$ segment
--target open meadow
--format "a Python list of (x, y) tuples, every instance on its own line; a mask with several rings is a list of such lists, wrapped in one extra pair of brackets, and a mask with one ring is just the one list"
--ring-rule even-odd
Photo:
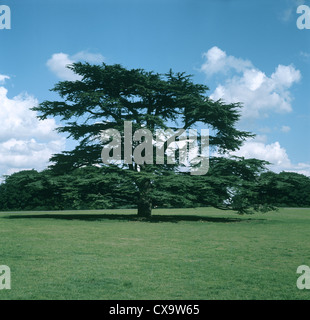
[(295, 284), (299, 275), (296, 272), (298, 265), (310, 265), (310, 209), (294, 208), (286, 208), (272, 213), (240, 216), (233, 212), (225, 212), (211, 208), (199, 208), (195, 209), (155, 209), (151, 220), (139, 220), (136, 216), (136, 210), (115, 210), (35, 212), (0, 212), (0, 265), (8, 265), (11, 270), (11, 290), (0, 290), (0, 300), (26, 299), (30, 300), (45, 299), (104, 299), (128, 300), (148, 299), (185, 299), (202, 300), (287, 299), (310, 300), (310, 290), (299, 290)]

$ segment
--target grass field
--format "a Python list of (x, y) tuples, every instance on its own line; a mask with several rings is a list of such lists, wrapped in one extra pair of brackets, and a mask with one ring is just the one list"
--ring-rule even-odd
[(221, 299), (299, 299), (310, 299), (310, 290), (299, 290), (295, 284), (299, 275), (295, 271), (300, 264), (310, 265), (310, 209), (282, 209), (277, 212), (247, 216), (240, 216), (232, 212), (224, 212), (210, 208), (197, 209), (155, 209), (152, 221), (138, 221), (133, 210), (75, 211), (43, 212), (0, 212), (0, 265), (8, 265), (11, 270), (11, 290), (0, 290), (0, 300), (35, 299), (115, 299), (119, 300), (154, 299), (192, 299), (196, 300)]

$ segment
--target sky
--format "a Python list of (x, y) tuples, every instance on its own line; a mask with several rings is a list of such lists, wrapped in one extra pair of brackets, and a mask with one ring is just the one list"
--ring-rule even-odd
[(92, 0), (0, 0), (0, 5), (7, 5), (11, 12), (11, 29), (0, 29), (0, 176), (28, 169), (42, 170), (48, 166), (51, 155), (72, 148), (73, 142), (54, 131), (61, 123), (56, 119), (38, 120), (36, 112), (29, 109), (45, 100), (58, 100), (57, 94), (50, 91), (59, 80), (76, 80), (77, 76), (65, 67), (73, 62), (82, 61), (97, 64), (104, 62), (108, 64), (120, 64), (127, 68), (139, 68), (164, 74), (170, 70), (191, 74), (194, 82), (208, 85), (208, 94), (213, 100), (221, 99), (227, 103), (240, 102), (243, 106), (237, 128), (257, 134), (255, 138), (247, 140), (234, 155), (267, 160), (273, 164), (268, 168), (276, 172), (291, 171), (310, 176), (310, 29), (299, 29), (296, 20), (302, 15), (296, 11), (300, 5), (310, 6), (310, 0)]

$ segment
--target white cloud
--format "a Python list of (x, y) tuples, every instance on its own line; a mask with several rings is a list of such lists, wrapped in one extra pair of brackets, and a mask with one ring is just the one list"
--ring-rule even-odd
[(226, 73), (231, 70), (236, 70), (234, 71), (240, 72), (248, 68), (252, 68), (252, 64), (250, 61), (237, 58), (231, 56), (227, 56), (226, 52), (215, 46), (202, 55), (206, 60), (201, 67), (201, 71), (203, 71), (206, 75), (211, 76), (216, 73)]
[(254, 158), (268, 161), (274, 165), (278, 167), (283, 167), (290, 165), (290, 161), (287, 154), (285, 149), (281, 147), (279, 142), (275, 142), (270, 144), (266, 144), (263, 142), (252, 140), (247, 140), (244, 144), (239, 150), (232, 153), (234, 155), (235, 155), (247, 158)]
[(291, 167), (286, 169), (285, 171), (292, 172), (294, 172), (305, 175), (310, 177), (310, 164), (304, 163), (299, 163), (296, 165), (291, 165)]
[[(217, 47), (213, 47), (204, 54), (205, 61), (202, 65), (201, 70), (208, 76), (221, 75), (223, 80), (218, 84), (214, 91), (210, 96), (214, 100), (221, 99), (228, 103), (234, 103), (239, 102), (244, 106), (241, 110), (241, 121), (252, 121), (256, 119), (269, 117), (271, 113), (288, 113), (292, 111), (292, 102), (293, 98), (290, 91), (291, 87), (301, 79), (301, 73), (292, 65), (279, 65), (275, 68), (274, 72), (269, 75), (255, 67), (251, 61), (227, 55), (224, 51)], [(268, 144), (266, 134), (272, 131), (269, 126), (258, 129), (264, 135), (258, 135), (255, 139), (247, 140), (238, 150), (229, 154), (247, 158), (254, 158), (267, 161), (271, 163), (269, 169), (276, 172), (289, 171), (300, 173), (310, 176), (310, 164), (304, 163), (300, 163), (296, 164), (292, 163), (286, 151), (278, 141)], [(286, 133), (292, 129), (288, 126), (284, 125), (279, 129)]]
[[(227, 76), (225, 80), (218, 85), (210, 97), (215, 100), (221, 99), (228, 103), (233, 103), (240, 102), (244, 105), (241, 111), (243, 119), (268, 117), (270, 113), (287, 113), (293, 111), (291, 106), (292, 98), (290, 91), (291, 86), (296, 83), (301, 79), (301, 72), (291, 65), (286, 66), (282, 65), (278, 65), (273, 73), (269, 77), (262, 71), (256, 68), (250, 61), (230, 56), (217, 47), (214, 47), (204, 54), (207, 60), (200, 69), (208, 76), (218, 73), (223, 73)], [(231, 71), (228, 77), (228, 71)]]
[(283, 125), (281, 128), (281, 131), (285, 133), (289, 132), (289, 131), (292, 129), (288, 126)]
[(229, 153), (233, 155), (246, 158), (254, 158), (267, 161), (271, 163), (271, 165), (267, 167), (271, 170), (275, 172), (287, 171), (291, 172), (295, 172), (309, 176), (310, 176), (310, 164), (304, 163), (293, 164), (289, 158), (286, 150), (282, 147), (278, 141), (268, 144), (263, 141), (264, 139), (257, 138), (259, 139), (254, 139), (248, 140), (243, 144), (239, 150)]
[(68, 81), (80, 80), (81, 78), (80, 76), (75, 74), (72, 70), (67, 67), (75, 62), (76, 61), (74, 61), (70, 59), (68, 54), (60, 53), (56, 53), (52, 55), (52, 57), (47, 61), (47, 65), (50, 70), (58, 77), (63, 80), (70, 80)]
[(297, 82), (301, 79), (301, 75), (300, 71), (295, 69), (293, 65), (286, 66), (282, 65), (278, 65), (275, 72), (271, 75), (269, 82), (273, 89), (285, 90), (286, 88), (290, 88), (293, 84)]
[(103, 62), (104, 58), (101, 54), (96, 54), (85, 51), (81, 51), (71, 56), (65, 53), (57, 53), (53, 54), (51, 58), (47, 61), (47, 65), (50, 70), (58, 77), (63, 80), (75, 81), (76, 80), (81, 80), (81, 76), (75, 74), (72, 70), (67, 67), (77, 61), (86, 61), (90, 63), (99, 63)]
[(0, 84), (4, 84), (6, 79), (10, 79), (10, 77), (9, 76), (0, 74)]
[(59, 136), (54, 130), (57, 126), (54, 119), (38, 120), (36, 112), (29, 109), (35, 106), (39, 103), (35, 98), (27, 94), (21, 94), (11, 99), (7, 97), (7, 89), (0, 86), (0, 176), (4, 174), (9, 174), (26, 169), (31, 169), (42, 170), (48, 165), (48, 161), (52, 154), (61, 152), (65, 146), (65, 139)]
[(86, 61), (90, 63), (101, 63), (103, 62), (105, 58), (99, 53), (95, 54), (96, 53), (91, 53), (87, 51), (81, 51), (71, 57), (75, 61)]

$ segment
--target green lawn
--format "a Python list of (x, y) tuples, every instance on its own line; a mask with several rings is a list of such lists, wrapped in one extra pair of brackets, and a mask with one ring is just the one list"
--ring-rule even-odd
[(154, 219), (150, 221), (140, 221), (135, 218), (135, 210), (73, 211), (45, 212), (0, 212), (0, 265), (8, 265), (11, 270), (11, 290), (0, 290), (0, 300), (9, 299), (154, 299), (310, 299), (310, 290), (300, 290), (296, 287), (297, 267), (302, 264), (310, 265), (310, 209), (282, 209), (277, 212), (247, 216), (240, 216), (232, 212), (224, 212), (209, 208), (197, 209), (154, 209)]

